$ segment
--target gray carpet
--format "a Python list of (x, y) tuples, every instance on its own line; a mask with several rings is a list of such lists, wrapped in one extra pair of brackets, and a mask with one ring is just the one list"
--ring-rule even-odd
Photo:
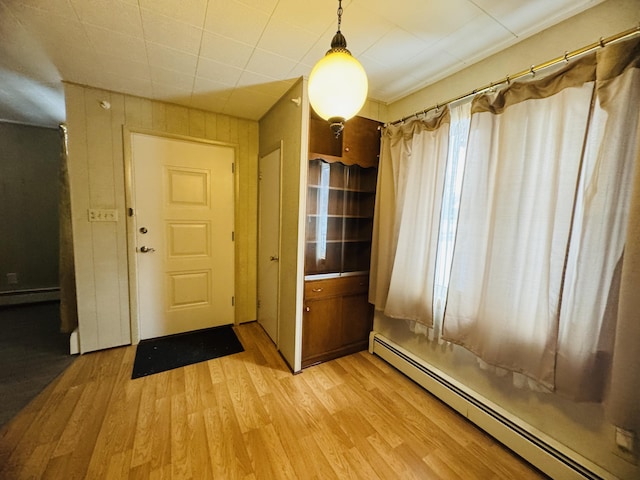
[(60, 316), (59, 311), (59, 301), (35, 304), (0, 307), (0, 380), (0, 427), (6, 424), (50, 383), (72, 363), (75, 357), (69, 354), (69, 335), (59, 333)]

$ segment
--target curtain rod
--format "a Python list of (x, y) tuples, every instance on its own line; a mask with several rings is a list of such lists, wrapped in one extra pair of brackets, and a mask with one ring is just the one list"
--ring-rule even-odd
[(423, 115), (432, 110), (436, 110), (451, 103), (494, 89), (495, 87), (505, 83), (509, 84), (512, 81), (530, 74), (535, 75), (536, 72), (563, 62), (567, 62), (571, 59), (604, 47), (609, 44), (637, 35), (640, 31), (640, 22), (637, 27), (624, 31), (606, 38), (602, 38), (598, 41), (573, 51), (567, 52), (562, 56), (537, 65), (532, 65), (529, 69), (507, 76), (503, 79), (489, 84), (453, 98), (441, 103), (434, 105), (392, 122), (385, 123), (384, 127), (401, 123), (411, 118)]

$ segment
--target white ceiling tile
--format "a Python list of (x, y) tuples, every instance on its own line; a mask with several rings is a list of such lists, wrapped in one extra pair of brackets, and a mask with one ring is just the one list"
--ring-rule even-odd
[[(42, 82), (47, 84), (59, 82), (61, 77), (57, 67), (44, 48), (41, 42), (23, 27), (4, 4), (0, 2), (0, 39), (0, 71), (10, 72), (17, 65), (23, 64), (20, 69), (20, 74), (31, 77), (40, 78)], [(30, 61), (25, 62), (26, 58)]]
[(139, 0), (140, 8), (168, 17), (180, 22), (186, 23), (199, 28), (203, 27), (207, 5), (207, 0), (179, 0), (179, 4), (174, 0)]
[(273, 52), (293, 60), (298, 61), (304, 57), (314, 45), (317, 40), (317, 35), (313, 34), (309, 31), (292, 24), (276, 19), (272, 19), (268, 24), (257, 46), (262, 49)]
[[(300, 61), (302, 63), (314, 66), (327, 52), (330, 48), (331, 40), (335, 32), (326, 32), (322, 37), (321, 36)], [(348, 45), (349, 50), (352, 45)]]
[(259, 10), (267, 13), (271, 15), (275, 9), (276, 5), (278, 4), (279, 0), (238, 0), (238, 2), (248, 6)]
[(11, 0), (12, 8), (17, 9), (21, 7), (27, 7), (35, 9), (54, 15), (69, 18), (76, 18), (76, 13), (69, 0)]
[(162, 15), (150, 10), (141, 9), (145, 40), (192, 54), (198, 54), (202, 39), (202, 29), (198, 27), (185, 23), (179, 22), (170, 17)]
[[(345, 9), (341, 30), (347, 41), (347, 47), (354, 56), (358, 56), (385, 35), (398, 27), (383, 14), (382, 15), (371, 9), (367, 2), (355, 1)], [(337, 30), (334, 25), (325, 32), (323, 45), (325, 52), (330, 48), (331, 39)]]
[(532, 32), (532, 27), (535, 31), (558, 22), (599, 2), (579, 0), (538, 0), (534, 2), (526, 0), (513, 0), (509, 2), (494, 0), (475, 0), (477, 4), (517, 36), (526, 36)]
[(193, 89), (193, 94), (199, 96), (204, 95), (215, 96), (226, 99), (230, 96), (233, 87), (216, 81), (201, 77), (196, 77)]
[(316, 34), (323, 34), (328, 28), (337, 29), (337, 2), (314, 2), (295, 0), (280, 0), (273, 14), (273, 19), (277, 20), (303, 28)]
[(245, 70), (240, 77), (236, 85), (238, 88), (251, 87), (262, 84), (272, 82), (275, 80), (274, 78), (259, 74), (251, 72)]
[[(444, 50), (456, 58), (462, 60), (467, 64), (473, 63), (475, 58), (481, 56), (489, 56), (494, 50), (494, 46), (506, 41), (510, 41), (515, 39), (514, 35), (491, 17), (486, 15), (481, 15), (466, 24), (461, 28), (435, 44), (432, 48)], [(468, 40), (473, 38), (473, 42)]]
[(308, 77), (314, 65), (309, 65), (302, 63), (297, 63), (289, 73), (289, 77), (293, 78), (297, 78), (303, 76)]
[(202, 57), (201, 57), (198, 63), (197, 70), (197, 76), (212, 81), (229, 86), (234, 86), (238, 81), (243, 71), (242, 69), (226, 64), (221, 63)]
[(97, 59), (98, 56), (95, 51), (85, 44), (85, 45), (73, 47), (67, 49), (54, 52), (51, 57), (59, 71), (63, 80), (87, 85), (91, 85), (91, 79), (98, 77), (103, 68)]
[(297, 63), (287, 58), (279, 56), (267, 51), (256, 49), (253, 54), (246, 67), (246, 71), (257, 73), (274, 78), (281, 78), (284, 72), (288, 73), (294, 68)]
[(80, 22), (76, 16), (64, 17), (43, 10), (27, 7), (22, 7), (15, 13), (18, 17), (20, 22), (31, 35), (39, 40), (41, 45), (48, 51), (75, 45), (84, 45), (89, 41)]
[(191, 96), (191, 89), (182, 89), (173, 85), (169, 85), (156, 82), (152, 82), (152, 86), (153, 98), (165, 101), (174, 102), (190, 102)]
[(129, 75), (122, 76), (117, 74), (105, 73), (103, 76), (103, 80), (101, 85), (95, 85), (98, 87), (117, 92), (125, 92), (128, 94), (148, 98), (152, 97), (152, 85), (150, 79), (143, 79), (129, 76)]
[(395, 64), (402, 62), (414, 57), (427, 49), (430, 46), (416, 37), (400, 29), (394, 29), (381, 38), (364, 52), (365, 56), (382, 63), (386, 63), (391, 62)]
[(85, 0), (71, 0), (74, 7), (82, 23), (93, 25), (108, 29), (133, 36), (142, 37), (143, 33), (139, 8), (135, 5), (117, 0), (92, 0), (88, 2)]
[(227, 64), (242, 68), (246, 65), (254, 49), (253, 46), (246, 44), (205, 31), (203, 34), (202, 44), (200, 52), (201, 56), (218, 62)]
[(142, 62), (146, 62), (147, 58), (145, 44), (143, 39), (92, 25), (85, 25), (84, 29), (88, 36), (92, 47), (99, 53), (105, 53), (124, 57), (134, 61)]
[(147, 42), (146, 47), (149, 65), (155, 66), (188, 74), (194, 75), (196, 70), (196, 66), (198, 62), (198, 56), (190, 54), (161, 45)]
[(138, 62), (117, 56), (108, 54), (100, 54), (95, 57), (95, 62), (107, 73), (119, 76), (124, 78), (129, 77), (145, 80), (148, 82), (151, 80), (149, 64), (145, 62)]
[[(5, 78), (23, 77), (25, 85), (41, 85), (38, 95), (51, 95), (50, 105), (60, 104), (63, 92), (58, 79), (205, 108), (256, 119), (301, 75), (308, 75), (312, 67), (328, 50), (337, 26), (336, 0), (309, 1), (295, 0), (0, 0), (0, 73), (4, 72), (2, 87), (17, 90), (16, 82), (4, 82)], [(342, 31), (354, 56), (360, 60), (368, 74), (370, 96), (384, 102), (392, 102), (520, 40), (603, 0), (343, 0)], [(0, 95), (0, 115), (17, 115), (21, 108), (5, 105), (9, 97)], [(21, 102), (30, 102), (16, 93)]]
[(450, 74), (465, 67), (464, 63), (447, 52), (435, 49), (433, 49), (411, 60), (413, 65), (409, 74), (415, 78), (415, 84), (414, 91), (436, 81), (441, 79)]
[(403, 0), (401, 6), (394, 8), (388, 0), (354, 0), (354, 3), (365, 3), (369, 9), (385, 16), (389, 21), (429, 43), (434, 41), (456, 30), (473, 18), (481, 14), (482, 10), (469, 0)]
[(179, 89), (184, 90), (191, 91), (193, 87), (194, 79), (193, 75), (185, 74), (171, 70), (164, 69), (153, 65), (150, 69), (152, 82), (155, 84), (161, 84), (169, 86), (173, 86)]
[(262, 11), (232, 0), (210, 0), (210, 4), (204, 26), (205, 30), (209, 31), (213, 33), (245, 43), (253, 44), (259, 40), (266, 25), (269, 20), (269, 15)]

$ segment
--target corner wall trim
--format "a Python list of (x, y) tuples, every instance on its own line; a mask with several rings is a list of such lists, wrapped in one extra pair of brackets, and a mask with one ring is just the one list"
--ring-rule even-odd
[(79, 354), (80, 352), (80, 345), (78, 328), (76, 327), (70, 335), (69, 340), (70, 354), (72, 355)]

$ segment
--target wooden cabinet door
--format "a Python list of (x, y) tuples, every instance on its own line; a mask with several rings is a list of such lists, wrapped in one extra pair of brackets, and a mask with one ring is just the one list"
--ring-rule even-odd
[(369, 335), (372, 327), (373, 313), (373, 306), (368, 303), (368, 276), (349, 276), (305, 282), (305, 310), (303, 318), (302, 366), (306, 367), (317, 363), (362, 350), (367, 348)]
[(343, 134), (344, 136), (342, 146), (342, 162), (349, 165), (357, 164), (364, 167), (372, 167), (378, 165), (380, 146), (380, 139), (379, 122), (361, 117), (354, 117), (346, 122)]
[(302, 367), (307, 366), (322, 360), (324, 355), (328, 352), (334, 351), (340, 347), (340, 332), (338, 326), (338, 321), (341, 317), (342, 300), (340, 296), (324, 298), (314, 300), (307, 300), (305, 303), (305, 310), (303, 318), (302, 361)]
[(365, 293), (353, 295), (346, 295), (342, 297), (342, 315), (340, 328), (341, 330), (340, 336), (344, 347), (359, 344), (368, 344), (369, 333), (372, 329), (373, 307), (368, 301), (368, 295)]

